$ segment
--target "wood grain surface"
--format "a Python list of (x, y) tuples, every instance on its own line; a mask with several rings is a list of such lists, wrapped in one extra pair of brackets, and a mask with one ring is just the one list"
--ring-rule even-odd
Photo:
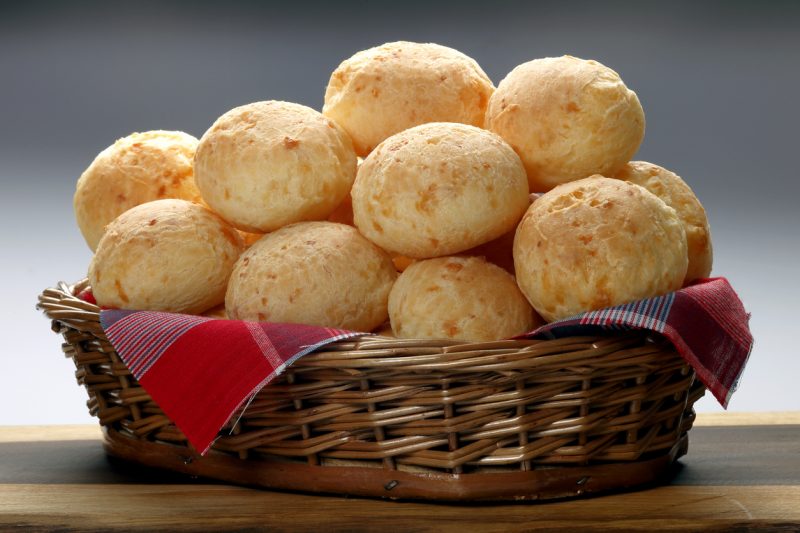
[[(496, 504), (429, 504), (274, 492), (237, 487), (141, 467), (105, 457), (97, 428), (86, 426), (0, 428), (0, 530), (29, 531), (54, 530), (102, 531), (112, 529), (151, 531), (155, 530), (234, 531), (270, 530), (285, 531), (466, 531), (580, 530), (587, 531), (629, 530), (800, 531), (800, 424), (749, 425), (701, 425), (690, 432), (690, 453), (679, 461), (669, 485), (598, 497), (542, 503)], [(749, 423), (747, 415), (738, 420)]]
[[(121, 528), (132, 530), (245, 530), (257, 528), (293, 531), (519, 531), (535, 529), (597, 531), (613, 529), (637, 530), (772, 527), (800, 528), (796, 504), (800, 501), (800, 487), (755, 487), (739, 486), (679, 487), (675, 486), (588, 499), (536, 504), (500, 505), (441, 505), (373, 500), (359, 500), (268, 492), (221, 485), (20, 485), (0, 485), (0, 499), (3, 503), (2, 525), (17, 530), (51, 528), (94, 530)], [(792, 501), (795, 505), (794, 511), (787, 507)]]

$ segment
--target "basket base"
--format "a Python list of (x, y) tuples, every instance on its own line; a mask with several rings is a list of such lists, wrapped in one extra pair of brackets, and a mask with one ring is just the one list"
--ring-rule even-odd
[(575, 466), (502, 473), (438, 474), (418, 474), (388, 469), (342, 466), (317, 466), (300, 463), (262, 460), (245, 460), (212, 453), (203, 457), (189, 448), (134, 439), (112, 429), (104, 428), (105, 439), (104, 448), (109, 455), (144, 465), (222, 481), (234, 484), (281, 490), (398, 499), (457, 501), (492, 501), (560, 499), (621, 490), (664, 481), (669, 478), (673, 462), (688, 451), (688, 437), (685, 433), (668, 452), (655, 458), (622, 463)]

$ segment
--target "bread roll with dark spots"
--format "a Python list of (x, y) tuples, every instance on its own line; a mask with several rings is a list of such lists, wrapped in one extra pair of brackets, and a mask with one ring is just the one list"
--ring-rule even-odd
[(636, 152), (644, 137), (645, 119), (642, 107), (635, 93), (629, 89), (615, 71), (595, 61), (564, 56), (532, 60), (513, 69), (500, 84), (490, 100), (486, 117), (485, 127), (501, 136), (517, 151), (526, 167), (531, 192), (545, 192), (560, 184), (597, 174), (608, 175), (620, 169)]
[(409, 128), (429, 122), (455, 122), (482, 126), (488, 101), (494, 89), (493, 83), (473, 59), (454, 49), (436, 44), (400, 41), (389, 43), (359, 52), (341, 63), (332, 74), (326, 90), (323, 114), (340, 123), (352, 138), (358, 155), (366, 156), (381, 142), (392, 135)]
[(520, 159), (500, 137), (480, 128), (456, 123), (430, 123), (406, 130), (387, 139), (366, 158), (360, 167), (351, 193), (355, 224), (364, 235), (385, 250), (413, 259), (428, 258), (454, 254), (490, 241), (513, 229), (529, 205), (527, 179)]
[(356, 172), (356, 159), (351, 140), (341, 127), (315, 110), (298, 104), (278, 101), (264, 101), (237, 107), (222, 115), (200, 139), (194, 161), (197, 186), (208, 205), (237, 228), (252, 233), (266, 233), (295, 222), (326, 219), (343, 201), (351, 188)]
[(525, 214), (516, 232), (513, 251), (517, 281), (523, 293), (541, 316), (550, 322), (583, 312), (668, 293), (681, 287), (688, 265), (686, 236), (683, 226), (674, 209), (641, 186), (597, 175), (559, 186), (537, 199)]
[(101, 239), (89, 268), (89, 277), (94, 296), (99, 305), (117, 308), (200, 314), (224, 302), (226, 286), (234, 265), (244, 248), (243, 240), (237, 231), (220, 217), (204, 206), (182, 200), (168, 199), (145, 203), (128, 210), (113, 221)]
[(175, 198), (201, 203), (201, 196), (195, 184), (192, 162), (198, 141), (194, 136), (178, 131), (163, 131), (158, 130), (132, 134), (118, 140), (99, 154), (82, 174), (77, 183), (73, 204), (78, 226), (89, 247), (95, 250), (108, 224), (127, 210), (140, 204), (160, 199)]
[(632, 161), (627, 164), (612, 177), (640, 185), (663, 200), (667, 205), (675, 209), (678, 216), (683, 224), (687, 239), (688, 255), (688, 267), (684, 282), (684, 286), (696, 279), (709, 277), (713, 262), (713, 250), (710, 229), (705, 210), (688, 184), (676, 174), (660, 166), (642, 161)]
[(397, 274), (389, 256), (365, 238), (352, 226), (329, 222), (303, 222), (287, 226), (264, 236), (243, 253), (232, 273), (225, 300), (227, 313), (233, 319), (306, 324), (368, 332), (383, 324), (388, 317), (388, 296)]
[(390, 295), (389, 302), (389, 312), (393, 332), (398, 338), (455, 339), (478, 342), (504, 339), (530, 331), (543, 323), (520, 291), (511, 275), (501, 268), (478, 257), (455, 256), (423, 260), (410, 265), (399, 277)]

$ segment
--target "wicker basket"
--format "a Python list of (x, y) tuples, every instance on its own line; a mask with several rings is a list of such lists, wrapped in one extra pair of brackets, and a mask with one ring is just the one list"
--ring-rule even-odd
[(87, 388), (89, 409), (104, 428), (107, 453), (143, 464), (241, 484), (291, 490), (399, 498), (455, 500), (491, 500), (564, 498), (664, 481), (674, 460), (687, 451), (687, 433), (695, 419), (692, 404), (705, 393), (692, 370), (665, 340), (638, 332), (620, 332), (606, 336), (561, 338), (557, 340), (515, 340), (475, 344), (368, 336), (336, 342), (299, 360), (255, 397), (233, 427), (225, 428), (207, 456), (196, 454), (180, 431), (142, 389), (106, 339), (99, 323), (99, 308), (73, 296), (87, 286), (83, 283), (44, 290), (38, 304), (66, 340), (62, 350), (76, 363), (78, 382)]

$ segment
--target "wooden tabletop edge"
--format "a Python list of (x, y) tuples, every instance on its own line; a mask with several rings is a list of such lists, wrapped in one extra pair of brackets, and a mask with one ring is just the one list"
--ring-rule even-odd
[(800, 424), (800, 411), (766, 412), (726, 412), (704, 412), (698, 413), (694, 425), (699, 427), (716, 426), (744, 426), (767, 425), (796, 425)]
[(74, 424), (72, 425), (10, 425), (0, 426), (0, 443), (23, 442), (60, 441), (77, 440), (85, 440), (102, 439), (102, 431), (99, 424)]

